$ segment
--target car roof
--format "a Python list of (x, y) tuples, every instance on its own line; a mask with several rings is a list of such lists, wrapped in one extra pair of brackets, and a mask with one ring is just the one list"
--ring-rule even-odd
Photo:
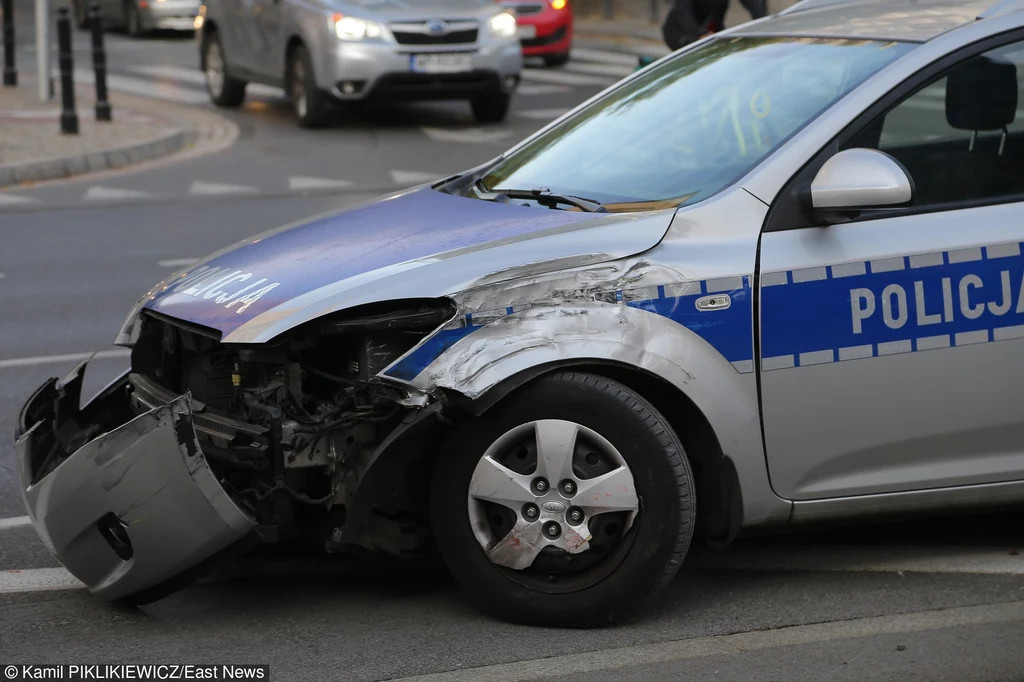
[(986, 16), (1024, 10), (1024, 0), (806, 0), (770, 18), (738, 27), (730, 33), (737, 35), (783, 35), (923, 42)]

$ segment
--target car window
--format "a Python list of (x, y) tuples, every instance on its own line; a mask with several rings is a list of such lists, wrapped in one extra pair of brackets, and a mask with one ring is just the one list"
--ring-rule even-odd
[(875, 72), (915, 47), (909, 44), (861, 40), (762, 37), (719, 39), (653, 67), (514, 151), (488, 171), (482, 182), (488, 190), (548, 188), (553, 193), (576, 195), (609, 204), (609, 210), (633, 210), (691, 203), (704, 199), (739, 179), (795, 132)]
[(955, 202), (1004, 200), (1024, 193), (1024, 100), (1024, 43), (1016, 43), (968, 59), (922, 87), (863, 130), (844, 146), (874, 148), (888, 153), (904, 164), (915, 183), (915, 198), (911, 209)]

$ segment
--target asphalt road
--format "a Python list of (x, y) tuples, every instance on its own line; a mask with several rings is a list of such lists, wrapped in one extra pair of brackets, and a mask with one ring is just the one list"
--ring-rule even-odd
[[(266, 663), (277, 680), (383, 680), (425, 676), (432, 681), (557, 679), (569, 681), (710, 679), (723, 680), (1024, 681), (1024, 540), (1020, 513), (822, 531), (793, 537), (750, 539), (723, 553), (697, 548), (666, 593), (634, 622), (587, 632), (509, 626), (474, 611), (443, 572), (387, 578), (350, 561), (277, 553), (241, 558), (207, 581), (141, 609), (103, 605), (66, 580), (31, 528), (22, 523), (10, 439), (18, 406), (37, 385), (72, 368), (78, 354), (106, 350), (129, 307), (149, 286), (182, 264), (242, 237), (483, 161), (546, 122), (537, 112), (563, 110), (599, 91), (599, 83), (551, 84), (517, 100), (509, 124), (479, 128), (461, 103), (406, 106), (341, 117), (327, 131), (303, 131), (295, 127), (284, 102), (270, 96), (229, 115), (243, 130), (236, 144), (221, 154), (124, 173), (15, 191), (34, 200), (0, 212), (0, 434), (0, 524), (0, 663)], [(194, 46), (186, 39), (163, 36), (141, 43), (111, 36), (112, 73), (141, 80), (140, 67), (194, 68)], [(86, 391), (98, 388), (127, 364), (123, 355), (93, 361)], [(188, 83), (150, 77), (165, 97), (187, 98)], [(144, 194), (107, 193), (104, 201), (85, 198), (93, 186)], [(334, 185), (294, 182), (293, 178), (336, 180)], [(567, 68), (563, 81), (585, 73)]]

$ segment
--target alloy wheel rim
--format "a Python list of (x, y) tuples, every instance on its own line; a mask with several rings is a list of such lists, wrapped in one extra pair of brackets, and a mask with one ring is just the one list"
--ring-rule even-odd
[[(580, 555), (593, 550), (591, 526), (607, 513), (624, 518), (620, 535), (629, 529), (637, 515), (640, 504), (631, 470), (623, 457), (613, 445), (593, 430), (571, 421), (553, 420), (533, 421), (511, 429), (492, 444), (480, 459), (471, 477), (467, 499), (469, 519), (475, 538), (492, 564), (516, 571), (529, 570), (541, 555)], [(519, 466), (510, 456), (524, 462), (532, 451), (536, 462), (533, 470), (513, 470)], [(495, 506), (515, 512), (502, 525), (494, 518)]]
[(215, 97), (219, 97), (222, 93), (224, 81), (224, 67), (222, 54), (218, 43), (212, 41), (208, 47), (206, 61), (206, 66), (205, 73), (209, 89)]
[(293, 69), (292, 88), (292, 95), (296, 112), (300, 118), (304, 118), (307, 114), (308, 106), (305, 85), (305, 76), (304, 67), (300, 59), (296, 59)]

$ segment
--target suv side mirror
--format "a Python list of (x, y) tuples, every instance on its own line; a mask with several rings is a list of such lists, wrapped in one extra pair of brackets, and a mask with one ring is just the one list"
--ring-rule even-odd
[(914, 191), (913, 182), (905, 168), (897, 160), (881, 151), (864, 148), (853, 148), (839, 152), (826, 161), (815, 177), (810, 188), (810, 201), (815, 213), (856, 212), (864, 209), (894, 207), (907, 204), (913, 199)]

